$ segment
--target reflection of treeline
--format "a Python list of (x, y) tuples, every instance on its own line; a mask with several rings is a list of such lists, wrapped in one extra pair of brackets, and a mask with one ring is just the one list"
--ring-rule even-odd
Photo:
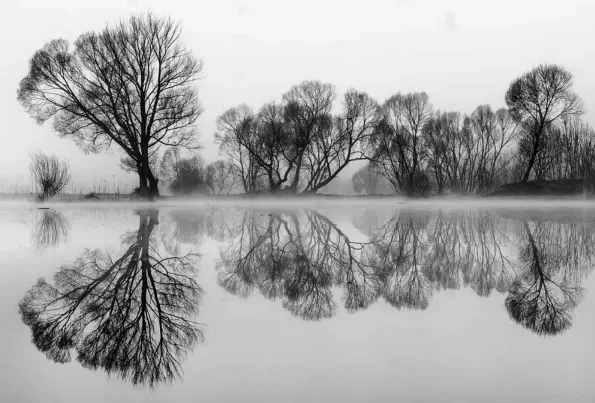
[(326, 217), (314, 211), (275, 213), (264, 215), (247, 210), (230, 246), (223, 247), (217, 266), (219, 282), (229, 292), (245, 297), (257, 291), (269, 299), (280, 299), (284, 307), (297, 316), (307, 319), (331, 318), (337, 310), (337, 302), (333, 296), (335, 287), (341, 290), (343, 306), (349, 311), (363, 310), (380, 298), (397, 308), (426, 309), (435, 290), (470, 287), (480, 296), (488, 296), (494, 291), (507, 294), (506, 307), (513, 319), (537, 333), (546, 334), (559, 333), (570, 326), (570, 313), (581, 298), (580, 283), (590, 271), (594, 256), (592, 246), (595, 236), (592, 223), (543, 221), (533, 222), (506, 219), (490, 211), (432, 212), (407, 210), (399, 212), (374, 232), (367, 242), (353, 241)]
[(172, 380), (180, 375), (182, 359), (195, 343), (203, 339), (202, 326), (194, 320), (198, 312), (202, 291), (195, 279), (197, 254), (165, 255), (159, 252), (153, 232), (158, 223), (157, 210), (140, 212), (139, 230), (128, 234), (123, 239), (124, 251), (116, 257), (99, 249), (87, 250), (73, 264), (62, 266), (49, 282), (42, 278), (26, 294), (19, 305), (22, 321), (31, 328), (33, 343), (53, 361), (66, 362), (70, 360), (72, 351), (76, 352), (76, 359), (86, 368), (101, 369), (137, 384), (153, 385)]

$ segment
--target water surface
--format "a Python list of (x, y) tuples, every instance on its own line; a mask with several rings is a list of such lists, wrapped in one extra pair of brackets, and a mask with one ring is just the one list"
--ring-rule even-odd
[(595, 209), (585, 203), (463, 204), (327, 203), (254, 204), (249, 205), (221, 204), (143, 205), (55, 205), (46, 210), (6, 204), (0, 207), (1, 252), (0, 313), (4, 331), (0, 335), (0, 395), (8, 401), (276, 401), (591, 401), (595, 396), (594, 297)]

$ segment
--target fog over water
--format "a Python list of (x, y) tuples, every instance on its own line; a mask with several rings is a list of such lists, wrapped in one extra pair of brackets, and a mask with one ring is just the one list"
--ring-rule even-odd
[(162, 200), (157, 203), (69, 203), (19, 206), (16, 202), (0, 202), (0, 316), (4, 331), (0, 335), (0, 397), (9, 401), (107, 401), (424, 401), (593, 401), (595, 310), (593, 266), (595, 259), (595, 206), (588, 200), (513, 200), (469, 199), (442, 200), (299, 198), (280, 201), (230, 199)]

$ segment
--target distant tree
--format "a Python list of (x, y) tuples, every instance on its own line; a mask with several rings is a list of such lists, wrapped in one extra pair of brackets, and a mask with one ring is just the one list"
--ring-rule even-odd
[(353, 189), (356, 193), (360, 193), (364, 192), (369, 195), (374, 194), (379, 184), (380, 176), (374, 166), (370, 164), (368, 164), (358, 170), (352, 177), (352, 183)]
[(438, 111), (426, 122), (423, 128), (423, 136), (424, 144), (428, 158), (428, 167), (433, 174), (437, 192), (442, 193), (449, 188), (453, 192), (459, 192), (459, 163), (461, 159), (461, 148), (459, 144), (460, 134), (460, 114), (453, 112), (440, 112)]
[(226, 195), (230, 193), (235, 186), (237, 178), (236, 169), (234, 165), (222, 160), (219, 160), (207, 165), (205, 169), (205, 185), (208, 192), (212, 194), (221, 195)]
[(524, 130), (522, 140), (527, 151), (527, 161), (526, 170), (523, 177), (524, 182), (528, 181), (542, 144), (543, 137), (547, 130), (565, 118), (582, 114), (583, 110), (582, 100), (572, 91), (572, 75), (561, 66), (542, 64), (533, 69), (511, 83), (506, 94), (505, 99), (512, 117), (519, 123), (523, 125)]
[(65, 161), (61, 161), (56, 155), (49, 156), (40, 152), (31, 155), (29, 168), (33, 179), (39, 190), (41, 200), (51, 197), (61, 192), (70, 181), (71, 176), (69, 164)]
[(151, 197), (159, 194), (157, 179), (150, 166), (151, 157), (162, 146), (193, 148), (196, 144), (194, 125), (202, 110), (194, 83), (202, 69), (202, 64), (180, 42), (181, 26), (169, 19), (146, 14), (129, 17), (128, 21), (106, 27), (102, 32), (85, 32), (74, 43), (73, 49), (65, 39), (53, 40), (35, 53), (31, 60), (28, 75), (20, 81), (18, 100), (39, 123), (52, 119), (54, 128), (61, 136), (70, 137), (86, 152), (95, 152), (117, 144), (127, 157), (125, 166), (134, 167), (139, 176), (141, 194)]
[(384, 176), (390, 181), (396, 191), (415, 196), (415, 188), (414, 179), (420, 177), (418, 174), (423, 168), (427, 155), (422, 138), (422, 130), (431, 116), (432, 108), (426, 93), (397, 94), (389, 98), (382, 106), (382, 119), (377, 126), (373, 137), (375, 150), (375, 160), (379, 162)]
[(207, 190), (206, 185), (204, 161), (197, 155), (193, 155), (189, 157), (183, 157), (178, 148), (169, 148), (164, 154), (160, 164), (160, 175), (169, 183), (169, 187), (172, 192), (178, 194), (187, 194), (196, 192), (203, 193)]

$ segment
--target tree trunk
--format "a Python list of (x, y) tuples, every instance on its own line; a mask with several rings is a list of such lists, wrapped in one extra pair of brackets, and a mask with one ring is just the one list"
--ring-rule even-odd
[(293, 182), (292, 183), (288, 188), (286, 188), (287, 192), (297, 193), (299, 184), (301, 169), (302, 161), (304, 150), (302, 150), (298, 157), (297, 163), (296, 166), (296, 171)]
[(158, 184), (159, 180), (153, 174), (149, 166), (147, 178), (149, 185), (148, 194), (150, 199), (152, 199), (159, 196), (159, 191)]
[(137, 165), (137, 170), (139, 177), (139, 195), (143, 197), (146, 197), (148, 193), (147, 182), (147, 178), (146, 173), (141, 164)]
[(533, 150), (529, 161), (527, 169), (524, 174), (522, 182), (526, 183), (528, 180), (530, 176), (533, 166), (535, 162), (538, 149), (538, 144), (539, 146), (538, 139), (534, 144)]

